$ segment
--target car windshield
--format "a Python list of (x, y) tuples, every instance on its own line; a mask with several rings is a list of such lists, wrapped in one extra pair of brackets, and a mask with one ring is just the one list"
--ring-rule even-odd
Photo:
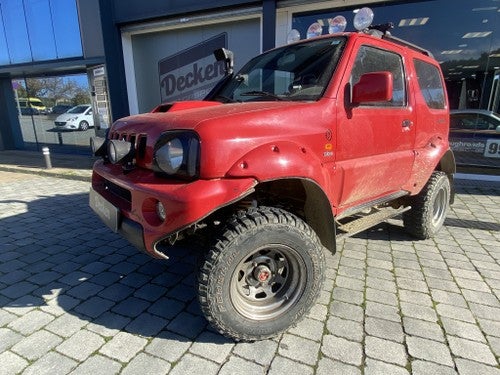
[(80, 114), (85, 112), (88, 108), (88, 106), (82, 105), (78, 106), (76, 106), (67, 111), (67, 113), (76, 114)]
[(282, 100), (289, 101), (311, 101), (318, 100), (323, 94), (329, 82), (341, 54), (345, 41), (345, 37), (332, 37), (313, 40), (278, 48), (258, 56), (250, 61), (235, 75), (222, 84), (210, 97), (214, 100), (225, 102), (270, 101)]

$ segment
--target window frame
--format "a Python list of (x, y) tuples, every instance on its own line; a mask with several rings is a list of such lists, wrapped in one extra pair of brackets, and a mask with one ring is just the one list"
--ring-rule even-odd
[(367, 73), (376, 72), (389, 71), (393, 77), (393, 82), (396, 82), (396, 78), (392, 71), (387, 69), (387, 67), (381, 65), (380, 69), (363, 71), (359, 75), (356, 82), (354, 82), (353, 77), (360, 52), (364, 49), (368, 49), (396, 57), (399, 63), (401, 87), (403, 92), (402, 101), (394, 102), (395, 85), (393, 85), (393, 98), (389, 101), (365, 103), (362, 103), (362, 106), (371, 107), (394, 108), (406, 108), (408, 105), (408, 91), (407, 76), (404, 61), (404, 56), (398, 52), (385, 49), (378, 46), (367, 44), (361, 44), (357, 50), (353, 65), (350, 74), (349, 80), (350, 84), (351, 96), (352, 98), (352, 89), (362, 75)]
[[(429, 62), (419, 58), (413, 56), (413, 65), (415, 69), (416, 79), (418, 89), (423, 98), (425, 103), (428, 108), (434, 110), (443, 110), (447, 108), (446, 91), (446, 87), (443, 81), (441, 72), (439, 67)], [(440, 84), (441, 102), (435, 102), (435, 96), (431, 94), (431, 90), (437, 90), (437, 88), (431, 88), (429, 91), (429, 88), (423, 89), (422, 86), (421, 74), (423, 71), (418, 69), (424, 66), (428, 68), (432, 68), (436, 75), (433, 79), (438, 81)], [(440, 106), (434, 106), (430, 104), (436, 103)], [(428, 98), (430, 94), (432, 97)]]

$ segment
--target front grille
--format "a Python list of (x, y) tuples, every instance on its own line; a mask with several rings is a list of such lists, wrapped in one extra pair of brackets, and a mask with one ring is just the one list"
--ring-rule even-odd
[(55, 122), (55, 125), (58, 126), (62, 126), (66, 125), (66, 122)]
[(113, 132), (109, 134), (109, 139), (116, 140), (124, 140), (132, 143), (133, 147), (134, 145), (135, 154), (134, 156), (136, 160), (144, 158), (146, 154), (147, 136), (146, 134), (142, 134)]

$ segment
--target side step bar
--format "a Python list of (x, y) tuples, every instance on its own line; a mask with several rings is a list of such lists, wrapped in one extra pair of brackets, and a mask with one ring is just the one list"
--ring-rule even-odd
[(378, 208), (373, 208), (371, 213), (358, 217), (352, 220), (345, 223), (341, 223), (337, 221), (337, 239), (341, 239), (352, 236), (376, 225), (388, 219), (396, 216), (402, 213), (411, 209), (411, 205), (406, 207), (395, 209), (390, 207)]

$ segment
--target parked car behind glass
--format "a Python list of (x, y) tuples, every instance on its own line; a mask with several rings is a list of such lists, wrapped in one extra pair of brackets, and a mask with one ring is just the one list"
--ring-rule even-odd
[(454, 152), (457, 165), (474, 167), (481, 166), (492, 168), (500, 168), (500, 115), (491, 111), (483, 110), (474, 110), (456, 110), (450, 111), (450, 145)]
[(55, 119), (55, 123), (56, 129), (67, 130), (80, 130), (84, 131), (94, 126), (93, 120), (92, 109), (90, 103), (85, 105), (79, 105), (72, 108), (65, 113), (62, 114)]

